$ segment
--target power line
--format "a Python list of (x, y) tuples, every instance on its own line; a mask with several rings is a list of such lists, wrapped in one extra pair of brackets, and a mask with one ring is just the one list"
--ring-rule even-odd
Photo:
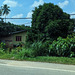
[[(30, 17), (26, 17), (28, 18), (0, 18), (1, 19), (33, 19)], [(71, 15), (75, 15), (75, 14), (68, 14)]]
[(75, 15), (75, 14), (69, 14), (71, 15)]
[(33, 19), (31, 18), (0, 18), (1, 19)]

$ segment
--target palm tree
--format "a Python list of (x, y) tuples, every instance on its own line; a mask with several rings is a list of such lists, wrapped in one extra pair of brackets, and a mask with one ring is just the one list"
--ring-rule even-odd
[(0, 8), (0, 16), (2, 16), (2, 5)]
[(0, 8), (0, 17), (2, 14), (2, 10)]
[(11, 7), (7, 6), (7, 4), (6, 4), (2, 6), (2, 12), (4, 16), (5, 14), (5, 23), (6, 21), (6, 15), (8, 15), (10, 11), (9, 7), (10, 8)]
[(0, 7), (0, 18), (3, 23), (3, 19), (1, 18), (2, 14), (2, 7)]

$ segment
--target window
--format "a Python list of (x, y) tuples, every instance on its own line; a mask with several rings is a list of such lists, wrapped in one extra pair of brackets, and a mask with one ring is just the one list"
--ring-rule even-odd
[(22, 39), (22, 37), (20, 36), (16, 36), (16, 41), (21, 41)]

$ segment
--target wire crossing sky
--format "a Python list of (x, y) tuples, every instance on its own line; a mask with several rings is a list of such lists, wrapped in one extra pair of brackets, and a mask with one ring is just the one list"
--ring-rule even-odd
[[(59, 6), (59, 7), (63, 9), (63, 11), (69, 14), (75, 14), (75, 0), (0, 0), (0, 6), (4, 5), (5, 4), (6, 4), (11, 7), (10, 8), (11, 11), (7, 17), (8, 18), (28, 18), (26, 17), (32, 18), (32, 14), (33, 12), (31, 11), (35, 9), (33, 8), (40, 6), (38, 5), (43, 5), (45, 3), (52, 3)], [(18, 25), (24, 24), (28, 26), (32, 25), (31, 24), (31, 19), (20, 19), (22, 20), (16, 19), (7, 19), (7, 23), (8, 21), (15, 24), (20, 24)], [(75, 15), (71, 15), (71, 18), (75, 18)], [(5, 17), (3, 16), (2, 16), (3, 18)]]

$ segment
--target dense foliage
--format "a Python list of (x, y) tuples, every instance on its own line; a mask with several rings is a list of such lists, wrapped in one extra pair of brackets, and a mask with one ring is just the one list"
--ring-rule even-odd
[(53, 41), (53, 42), (49, 47), (49, 52), (50, 56), (61, 56), (70, 57), (75, 56), (75, 36), (71, 38), (69, 37), (68, 37), (65, 39), (64, 39), (60, 37), (56, 40), (58, 41)]
[(36, 42), (32, 44), (30, 48), (33, 50), (33, 55), (36, 56), (45, 56), (49, 55), (49, 42), (48, 41), (44, 43), (40, 42)]
[(38, 42), (34, 42), (34, 43), (27, 47), (27, 45), (24, 47), (17, 47), (13, 49), (10, 51), (9, 52), (9, 48), (5, 50), (4, 51), (5, 47), (5, 44), (1, 43), (0, 46), (1, 48), (0, 53), (1, 53), (5, 52), (3, 53), (7, 52), (14, 55), (15, 57), (21, 59), (25, 59), (26, 57), (30, 57), (45, 56), (52, 56), (67, 57), (75, 57), (75, 36), (73, 35), (74, 36), (70, 35), (68, 37), (64, 39), (65, 38), (60, 37), (56, 39), (58, 40), (54, 40), (52, 44), (51, 43), (50, 41), (47, 41), (43, 43), (39, 41)]
[(30, 33), (28, 34), (29, 38), (28, 36), (28, 41), (33, 41), (31, 42), (37, 41), (41, 41), (39, 40), (44, 41), (45, 41), (49, 39), (53, 39), (53, 40), (60, 36), (62, 37), (66, 37), (69, 31), (73, 31), (74, 26), (73, 22), (74, 21), (70, 19), (70, 15), (64, 12), (63, 11), (61, 8), (56, 5), (55, 5), (51, 3), (45, 3), (44, 5), (40, 5), (40, 6), (35, 8), (35, 10), (33, 10), (32, 21), (32, 27)]
[(0, 23), (0, 39), (2, 35), (3, 36), (6, 36), (13, 32), (23, 30), (27, 30), (28, 32), (28, 34), (25, 46), (24, 48), (20, 47), (16, 47), (16, 48), (10, 50), (10, 48), (9, 48), (5, 50), (4, 51), (5, 47), (5, 44), (1, 43), (0, 46), (0, 54), (1, 54), (8, 52), (6, 53), (13, 55), (13, 58), (21, 59), (25, 59), (27, 57), (45, 56), (57, 56), (62, 57), (60, 56), (67, 57), (75, 57), (75, 35), (69, 35), (67, 38), (68, 32), (73, 31), (74, 27), (74, 25), (73, 20), (70, 19), (70, 15), (64, 12), (63, 11), (63, 10), (56, 5), (55, 5), (51, 3), (46, 3), (43, 5), (38, 7), (37, 9), (37, 6), (33, 12), (32, 19), (32, 25), (31, 27), (27, 27), (24, 25), (15, 25), (11, 23), (10, 22), (6, 23), (5, 22), (1, 20)]
[(0, 38), (2, 36), (6, 36), (13, 32), (24, 30), (28, 30), (30, 27), (23, 25), (16, 25), (9, 22), (7, 23), (3, 23), (5, 22), (0, 21)]

